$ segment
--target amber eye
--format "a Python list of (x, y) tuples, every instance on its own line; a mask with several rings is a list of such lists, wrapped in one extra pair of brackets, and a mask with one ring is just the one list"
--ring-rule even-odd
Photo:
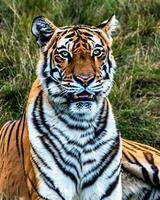
[(68, 58), (70, 55), (68, 51), (64, 50), (62, 51), (60, 51), (59, 54), (64, 58)]
[(103, 51), (100, 49), (94, 49), (93, 54), (93, 55), (98, 57), (99, 56), (101, 55)]

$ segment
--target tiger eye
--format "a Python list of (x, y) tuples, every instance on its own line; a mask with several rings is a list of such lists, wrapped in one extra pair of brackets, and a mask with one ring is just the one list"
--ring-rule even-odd
[(103, 52), (99, 49), (95, 49), (93, 52), (93, 55), (96, 56), (101, 56), (99, 55)]
[(69, 56), (69, 52), (64, 50), (65, 51), (61, 51), (60, 54), (62, 57), (67, 58)]

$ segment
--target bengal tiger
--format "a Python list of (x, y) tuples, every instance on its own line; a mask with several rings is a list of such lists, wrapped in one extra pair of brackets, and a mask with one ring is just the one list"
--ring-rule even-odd
[(44, 17), (38, 17), (34, 19), (32, 26), (32, 32), (35, 37), (40, 48), (40, 57), (37, 67), (37, 78), (31, 89), (27, 104), (21, 117), (18, 121), (9, 121), (2, 127), (0, 135), (0, 194), (1, 198), (8, 196), (13, 199), (18, 195), (20, 199), (27, 200), (127, 200), (156, 200), (160, 199), (160, 151), (148, 146), (125, 140), (122, 141), (120, 134), (117, 128), (111, 105), (108, 98), (110, 92), (113, 84), (113, 79), (116, 65), (113, 57), (111, 48), (112, 44), (112, 32), (116, 28), (117, 21), (114, 15), (109, 19), (97, 26), (80, 25), (68, 26), (58, 28), (54, 24)]

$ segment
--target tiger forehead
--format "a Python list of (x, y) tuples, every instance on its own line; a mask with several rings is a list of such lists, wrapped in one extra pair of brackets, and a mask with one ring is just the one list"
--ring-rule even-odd
[(104, 46), (104, 44), (103, 40), (98, 34), (98, 33), (93, 30), (88, 29), (81, 27), (73, 27), (68, 30), (63, 30), (60, 35), (60, 39), (57, 43), (57, 47), (65, 46), (66, 48), (74, 50), (75, 49), (79, 47), (87, 49), (93, 48), (98, 44), (102, 46)]

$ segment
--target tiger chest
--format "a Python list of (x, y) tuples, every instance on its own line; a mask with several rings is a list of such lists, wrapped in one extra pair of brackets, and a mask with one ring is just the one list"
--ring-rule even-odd
[[(78, 132), (65, 129), (60, 129), (57, 127), (53, 132), (46, 135), (41, 135), (37, 130), (32, 128), (32, 132), (35, 136), (34, 139), (31, 139), (32, 151), (32, 160), (35, 170), (38, 181), (38, 190), (41, 195), (50, 199), (60, 199), (59, 194), (63, 195), (67, 200), (79, 199), (89, 199), (88, 188), (94, 195), (96, 200), (97, 200), (96, 195), (99, 193), (100, 187), (105, 187), (106, 183), (106, 177), (110, 176), (112, 172), (106, 169), (107, 167), (107, 152), (109, 152), (109, 148), (112, 144), (113, 141), (106, 138), (106, 141), (102, 138), (96, 141), (93, 138), (93, 134), (86, 134), (86, 136)], [(72, 138), (68, 138), (65, 134), (67, 132), (72, 132)], [(106, 158), (104, 159), (105, 154), (106, 154)], [(99, 180), (99, 175), (101, 177)]]
[[(110, 182), (113, 182), (112, 178), (112, 174), (119, 174), (120, 154), (121, 151), (114, 153), (113, 148), (116, 142), (117, 138), (119, 138), (115, 127), (113, 127), (113, 134), (106, 134), (108, 130), (105, 130), (96, 137), (94, 132), (95, 128), (91, 127), (85, 130), (73, 129), (68, 128), (66, 125), (55, 117), (54, 118), (46, 117), (44, 122), (40, 112), (34, 113), (32, 108), (30, 114), (28, 114), (28, 122), (29, 136), (31, 147), (31, 158), (36, 176), (37, 182), (37, 189), (40, 196), (45, 199), (50, 200), (99, 200), (106, 189), (110, 184)], [(115, 159), (111, 159), (113, 155)]]

